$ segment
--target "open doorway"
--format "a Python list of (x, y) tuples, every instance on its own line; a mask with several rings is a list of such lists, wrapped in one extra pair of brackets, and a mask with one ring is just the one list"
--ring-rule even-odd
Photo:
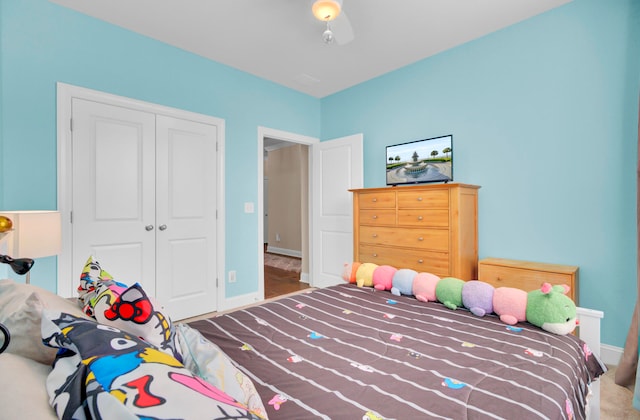
[(266, 137), (264, 141), (264, 195), (263, 199), (264, 241), (264, 298), (271, 298), (303, 289), (308, 287), (308, 245), (309, 217), (308, 201), (309, 184), (308, 180), (309, 154), (309, 145), (294, 143)]
[(260, 256), (259, 261), (259, 291), (263, 298), (270, 298), (309, 286), (309, 275), (311, 266), (309, 193), (310, 189), (309, 171), (311, 154), (310, 146), (319, 141), (315, 138), (259, 127), (258, 144), (261, 158), (258, 169), (260, 178), (258, 200), (258, 210), (262, 216), (259, 221)]

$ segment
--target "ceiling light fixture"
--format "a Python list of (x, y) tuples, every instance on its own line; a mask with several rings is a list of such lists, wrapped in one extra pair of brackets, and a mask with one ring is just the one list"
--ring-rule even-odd
[(327, 27), (325, 31), (323, 32), (322, 37), (324, 43), (327, 44), (332, 44), (335, 40), (335, 38), (328, 21), (327, 23)]
[(312, 11), (315, 17), (319, 20), (328, 22), (337, 18), (340, 13), (341, 9), (341, 1), (331, 0), (316, 0), (312, 6)]

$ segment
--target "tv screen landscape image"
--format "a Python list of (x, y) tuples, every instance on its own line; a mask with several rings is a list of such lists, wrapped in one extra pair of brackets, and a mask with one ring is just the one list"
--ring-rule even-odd
[(453, 181), (453, 135), (444, 136), (393, 145), (386, 147), (386, 185), (394, 185)]

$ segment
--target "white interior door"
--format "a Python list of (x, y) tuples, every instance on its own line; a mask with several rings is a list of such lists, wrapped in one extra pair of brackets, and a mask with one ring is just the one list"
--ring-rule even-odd
[(151, 296), (155, 296), (155, 232), (153, 228), (155, 221), (155, 114), (74, 98), (72, 102), (72, 156), (73, 190), (72, 205), (72, 265), (76, 271), (76, 282), (87, 258), (92, 255), (117, 279), (128, 284), (139, 282)]
[(324, 287), (344, 282), (341, 277), (343, 264), (353, 260), (353, 214), (352, 193), (347, 190), (363, 187), (363, 134), (358, 134), (313, 144), (312, 149), (312, 236), (313, 249), (311, 286)]
[(164, 304), (174, 319), (180, 319), (216, 310), (216, 272), (217, 268), (216, 251), (216, 143), (218, 135), (216, 126), (167, 116), (157, 115), (157, 149), (156, 231), (157, 261), (156, 270), (157, 299)]

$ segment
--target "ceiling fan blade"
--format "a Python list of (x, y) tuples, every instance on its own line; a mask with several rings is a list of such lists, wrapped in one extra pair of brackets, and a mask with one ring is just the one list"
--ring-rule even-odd
[(333, 21), (331, 26), (335, 40), (338, 45), (345, 45), (354, 40), (354, 32), (350, 22), (344, 10), (342, 10), (338, 17)]

